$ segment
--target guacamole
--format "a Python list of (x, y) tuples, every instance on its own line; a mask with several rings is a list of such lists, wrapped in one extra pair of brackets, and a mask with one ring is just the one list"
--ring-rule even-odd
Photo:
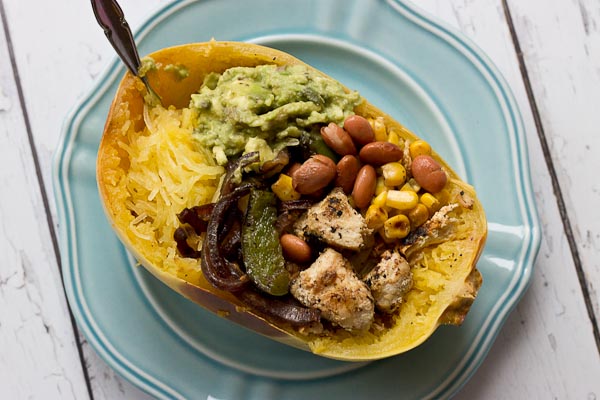
[(319, 126), (331, 122), (341, 124), (362, 100), (358, 92), (346, 92), (341, 84), (301, 65), (285, 66), (262, 65), (255, 67), (233, 67), (220, 74), (212, 73), (208, 75), (198, 93), (192, 96), (190, 107), (197, 111), (197, 123), (194, 131), (197, 140), (206, 147), (211, 148), (219, 164), (226, 164), (228, 156), (234, 156), (243, 153), (249, 143), (256, 147), (257, 143), (269, 144), (271, 155), (284, 147), (298, 144), (302, 135), (308, 133)]
[(187, 78), (189, 75), (189, 70), (182, 64), (169, 64), (165, 66), (164, 70), (170, 72), (174, 73), (177, 79), (180, 80)]

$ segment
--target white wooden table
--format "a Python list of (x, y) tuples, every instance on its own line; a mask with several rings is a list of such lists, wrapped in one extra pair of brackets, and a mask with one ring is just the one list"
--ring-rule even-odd
[[(600, 1), (590, 0), (415, 0), (422, 8), (464, 33), (488, 54), (510, 84), (524, 118), (535, 196), (543, 229), (543, 239), (531, 287), (504, 325), (485, 362), (456, 398), (465, 399), (595, 399), (600, 397), (600, 116)], [(0, 399), (143, 399), (149, 397), (121, 378), (100, 359), (82, 337), (70, 313), (62, 285), (56, 234), (57, 230), (51, 186), (51, 162), (64, 116), (115, 55), (93, 17), (89, 1), (63, 0), (0, 0)], [(132, 29), (166, 0), (120, 0)]]

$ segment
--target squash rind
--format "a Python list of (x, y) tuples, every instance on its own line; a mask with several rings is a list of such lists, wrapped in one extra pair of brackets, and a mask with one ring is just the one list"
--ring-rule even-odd
[[(256, 332), (283, 343), (327, 357), (349, 361), (361, 361), (379, 359), (403, 353), (421, 344), (442, 324), (460, 325), (467, 314), (481, 285), (481, 275), (476, 268), (476, 263), (482, 251), (487, 233), (487, 226), (484, 212), (472, 187), (462, 182), (452, 170), (436, 153), (431, 154), (448, 173), (453, 190), (466, 192), (475, 200), (472, 209), (467, 211), (472, 225), (471, 237), (465, 239), (461, 272), (445, 289), (445, 300), (434, 306), (430, 319), (417, 337), (408, 337), (394, 326), (376, 338), (356, 339), (345, 334), (324, 339), (299, 333), (290, 328), (275, 325), (249, 310), (231, 294), (217, 290), (201, 277), (198, 283), (194, 284), (166, 271), (148, 259), (153, 247), (135, 244), (127, 232), (128, 226), (120, 223), (119, 215), (125, 212), (124, 201), (128, 196), (118, 184), (119, 180), (127, 171), (128, 163), (126, 154), (118, 144), (124, 139), (123, 128), (125, 121), (131, 121), (129, 129), (143, 130), (144, 122), (142, 118), (144, 87), (139, 79), (127, 73), (121, 81), (110, 109), (98, 153), (97, 166), (97, 180), (102, 203), (112, 227), (126, 247), (147, 270), (172, 289), (209, 310)], [(179, 108), (188, 106), (190, 96), (201, 86), (204, 76), (209, 72), (221, 72), (232, 66), (253, 66), (266, 63), (279, 65), (304, 63), (288, 54), (262, 46), (244, 43), (211, 41), (206, 43), (189, 44), (163, 49), (150, 55), (156, 62), (164, 65), (173, 64), (184, 64), (190, 75), (184, 80), (160, 69), (149, 71), (147, 76), (165, 105), (173, 105)], [(416, 140), (416, 136), (390, 117), (365, 101), (355, 109), (356, 113), (368, 118), (382, 117), (386, 126), (405, 139)]]

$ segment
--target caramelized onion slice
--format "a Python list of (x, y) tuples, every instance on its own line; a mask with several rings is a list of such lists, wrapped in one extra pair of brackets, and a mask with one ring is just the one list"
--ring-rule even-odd
[(190, 225), (198, 235), (206, 231), (207, 227), (209, 221), (215, 204), (214, 203), (211, 203), (200, 206), (195, 206), (191, 208), (186, 208), (180, 212), (177, 216), (180, 222), (184, 224), (186, 223)]
[(279, 206), (279, 214), (275, 226), (277, 231), (280, 235), (291, 231), (293, 225), (304, 211), (310, 208), (314, 203), (314, 201), (307, 199), (302, 199), (300, 200), (296, 200), (282, 201)]
[(310, 208), (315, 202), (315, 201), (308, 199), (301, 199), (297, 200), (292, 200), (282, 201), (279, 207), (279, 211), (282, 212), (299, 210), (304, 211)]
[(221, 197), (232, 192), (233, 190), (240, 182), (236, 182), (235, 177), (238, 170), (247, 166), (253, 163), (260, 161), (260, 155), (258, 151), (245, 154), (241, 156), (236, 160), (228, 163), (226, 173), (220, 193)]
[(263, 293), (260, 293), (251, 288), (247, 288), (237, 293), (237, 297), (245, 304), (249, 306), (255, 311), (270, 319), (287, 323), (295, 327), (310, 326), (320, 321), (320, 311), (316, 309), (307, 308), (294, 302), (289, 301), (273, 296), (269, 296)]
[(269, 178), (282, 171), (289, 163), (290, 159), (290, 155), (288, 150), (285, 147), (283, 150), (279, 151), (275, 157), (271, 160), (264, 162), (262, 166), (260, 167), (259, 172), (264, 178)]
[(202, 272), (206, 279), (215, 287), (219, 289), (234, 292), (241, 290), (249, 281), (249, 277), (242, 271), (237, 263), (229, 261), (224, 257), (219, 241), (220, 235), (225, 219), (231, 208), (237, 206), (237, 201), (242, 197), (250, 192), (252, 185), (242, 185), (232, 190), (234, 191), (221, 197), (214, 207), (210, 220), (208, 224), (206, 237), (203, 243), (201, 265)]
[(191, 258), (199, 258), (202, 253), (194, 249), (188, 244), (187, 240), (189, 235), (185, 227), (180, 227), (175, 230), (174, 235), (174, 239), (177, 245), (177, 249), (179, 253), (182, 257)]
[(241, 259), (241, 223), (242, 217), (237, 213), (237, 218), (232, 225), (226, 232), (221, 232), (222, 239), (220, 239), (221, 253), (225, 258), (230, 260)]

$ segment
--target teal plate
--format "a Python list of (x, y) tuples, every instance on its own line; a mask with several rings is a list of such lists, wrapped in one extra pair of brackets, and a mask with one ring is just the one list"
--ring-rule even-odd
[(159, 398), (214, 399), (401, 398), (405, 399), (446, 398), (457, 392), (481, 363), (508, 315), (527, 288), (540, 242), (540, 229), (532, 196), (523, 127), (515, 101), (496, 68), (471, 42), (404, 1), (356, 1), (207, 0), (201, 1), (176, 1), (162, 8), (143, 25), (136, 36), (142, 54), (173, 45), (217, 39), (255, 42), (287, 51), (353, 88), (429, 142), (464, 179), (475, 186), (489, 219), (489, 239), (478, 266), (485, 280), (479, 295), (462, 327), (441, 327), (425, 344), (405, 354), (365, 365), (325, 359), (273, 342), (208, 313), (167, 288), (134, 263), (108, 225), (100, 203), (95, 180), (96, 153), (110, 103), (124, 69), (116, 59), (95, 86), (67, 118), (55, 157), (54, 184), (58, 212), (65, 288), (75, 319), (91, 345), (112, 368), (143, 390)]

